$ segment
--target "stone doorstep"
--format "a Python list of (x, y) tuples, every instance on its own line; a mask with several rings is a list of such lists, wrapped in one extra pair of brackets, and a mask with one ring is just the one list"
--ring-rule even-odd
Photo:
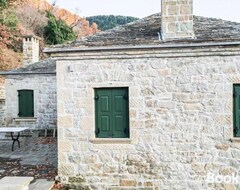
[(52, 186), (53, 188), (54, 182), (55, 181), (48, 181), (45, 179), (39, 179), (29, 185), (29, 190), (51, 190)]
[(1, 190), (28, 190), (28, 186), (30, 183), (34, 178), (32, 177), (7, 177), (9, 176), (5, 177), (0, 180), (0, 184)]
[(150, 187), (110, 187), (106, 190), (158, 190), (158, 188)]

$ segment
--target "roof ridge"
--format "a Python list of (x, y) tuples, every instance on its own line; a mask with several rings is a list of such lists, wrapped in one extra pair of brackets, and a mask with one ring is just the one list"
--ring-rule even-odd
[(151, 15), (132, 22), (125, 25), (118, 26), (114, 28), (109, 30), (103, 31), (94, 35), (79, 39), (70, 43), (65, 44), (61, 45), (53, 46), (47, 49), (70, 48), (79, 48), (98, 47), (129, 46), (154, 45), (167, 44), (190, 43), (215, 42), (217, 41), (228, 42), (240, 41), (240, 23), (225, 20), (221, 19), (194, 15), (194, 29), (196, 38), (192, 39), (180, 39), (182, 40), (175, 39), (167, 41), (159, 40), (158, 33), (162, 32), (161, 31), (161, 17), (160, 13), (156, 13)]

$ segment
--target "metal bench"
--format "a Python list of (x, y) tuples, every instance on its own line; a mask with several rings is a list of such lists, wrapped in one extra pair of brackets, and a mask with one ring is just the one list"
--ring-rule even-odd
[[(9, 132), (11, 133), (11, 137), (13, 141), (12, 146), (12, 151), (14, 151), (14, 145), (16, 141), (18, 142), (18, 146), (20, 149), (20, 141), (19, 143), (20, 132), (24, 131), (30, 128), (26, 127), (0, 127), (0, 133), (4, 133)], [(14, 133), (18, 133), (18, 136), (17, 134), (16, 139), (13, 135)]]

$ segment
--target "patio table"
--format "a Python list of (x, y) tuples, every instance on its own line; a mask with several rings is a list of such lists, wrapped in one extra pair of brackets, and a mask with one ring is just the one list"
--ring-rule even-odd
[[(14, 145), (16, 141), (18, 142), (18, 146), (20, 149), (20, 141), (19, 143), (20, 132), (21, 132), (30, 128), (26, 127), (0, 127), (0, 133), (4, 133), (9, 132), (11, 133), (11, 137), (13, 141), (12, 146), (12, 151), (14, 151)], [(17, 137), (15, 139), (13, 135), (15, 133), (18, 133)]]

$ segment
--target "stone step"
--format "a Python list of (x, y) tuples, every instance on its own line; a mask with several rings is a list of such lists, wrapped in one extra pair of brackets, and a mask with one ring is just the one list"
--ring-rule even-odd
[(35, 178), (31, 177), (7, 177), (9, 176), (5, 177), (0, 180), (0, 184), (1, 190), (29, 190), (29, 186), (30, 182)]
[(29, 190), (51, 190), (52, 186), (53, 188), (54, 182), (55, 181), (48, 181), (45, 179), (39, 179), (29, 185)]

